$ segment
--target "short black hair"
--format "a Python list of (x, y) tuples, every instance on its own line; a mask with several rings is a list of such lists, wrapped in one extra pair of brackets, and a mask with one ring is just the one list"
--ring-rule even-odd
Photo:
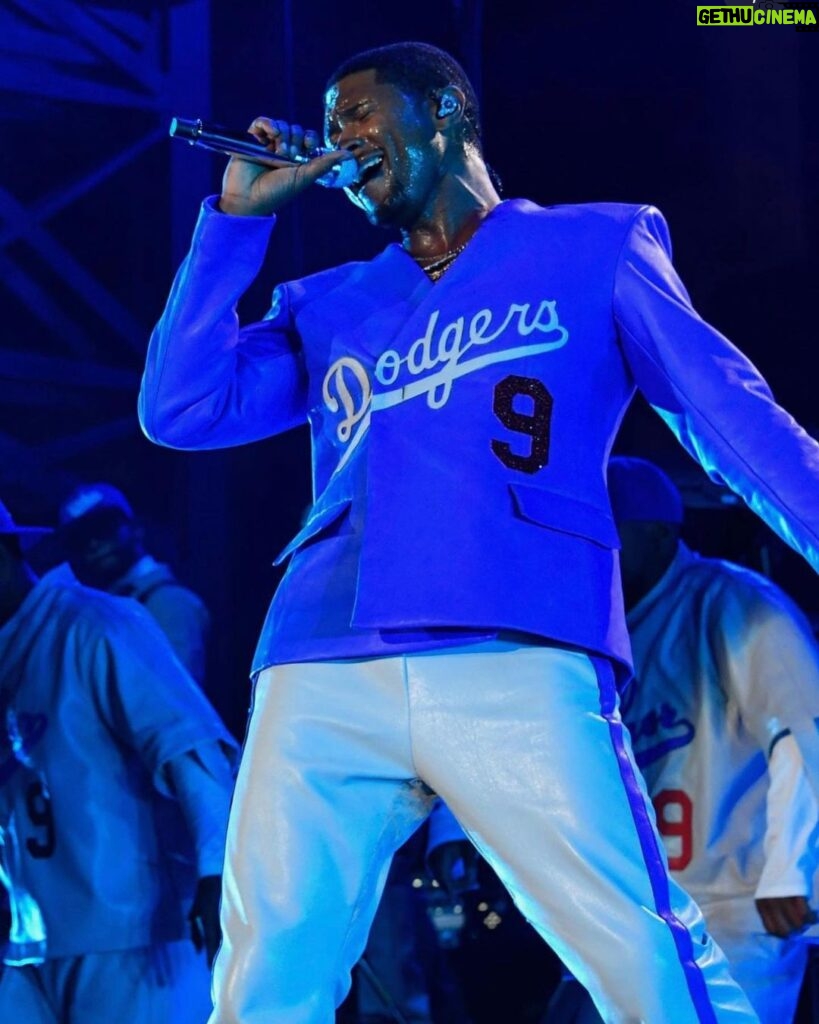
[(457, 86), (465, 95), (464, 124), (464, 141), (481, 146), (481, 128), (479, 103), (473, 87), (464, 69), (450, 54), (430, 44), (410, 41), (392, 44), (360, 52), (338, 66), (328, 80), (325, 92), (345, 77), (360, 71), (375, 70), (377, 81), (389, 83), (409, 94), (421, 97), (432, 96), (449, 85)]

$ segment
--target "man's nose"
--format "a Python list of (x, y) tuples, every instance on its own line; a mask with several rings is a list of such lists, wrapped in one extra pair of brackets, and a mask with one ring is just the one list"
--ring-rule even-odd
[(359, 135), (354, 127), (342, 129), (336, 141), (336, 147), (339, 149), (344, 149), (354, 154), (360, 148), (364, 145), (363, 139)]

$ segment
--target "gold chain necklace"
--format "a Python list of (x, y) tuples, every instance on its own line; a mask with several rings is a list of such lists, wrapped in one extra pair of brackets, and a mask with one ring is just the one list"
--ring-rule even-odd
[(440, 256), (432, 258), (432, 262), (425, 262), (430, 260), (430, 257), (413, 257), (421, 268), (433, 282), (437, 281), (450, 267), (455, 260), (465, 249), (469, 242), (465, 242)]

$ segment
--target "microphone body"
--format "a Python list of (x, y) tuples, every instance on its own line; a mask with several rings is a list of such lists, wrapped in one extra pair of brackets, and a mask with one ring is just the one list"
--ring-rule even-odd
[[(270, 166), (292, 166), (308, 162), (312, 159), (335, 151), (319, 147), (302, 156), (292, 157), (273, 153), (247, 133), (224, 128), (204, 122), (200, 119), (185, 119), (173, 117), (168, 134), (173, 138), (186, 141), (191, 145), (227, 155), (237, 155)], [(327, 188), (344, 188), (354, 183), (358, 176), (358, 165), (351, 155), (338, 161), (328, 173), (317, 179), (317, 183)]]

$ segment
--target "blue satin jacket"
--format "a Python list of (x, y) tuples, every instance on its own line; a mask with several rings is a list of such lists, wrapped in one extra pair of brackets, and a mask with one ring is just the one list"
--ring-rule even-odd
[(656, 208), (612, 204), (540, 207), (517, 199), (496, 206), (447, 273), (434, 285), (399, 245), (390, 245), (372, 261), (346, 264), (279, 287), (266, 320), (239, 327), (234, 305), (260, 268), (274, 218), (232, 218), (205, 204), (189, 254), (152, 338), (139, 401), (144, 433), (159, 443), (182, 448), (211, 448), (253, 441), (310, 420), (315, 502), (306, 524), (281, 557), (294, 556), (272, 606), (253, 668), (280, 661), (381, 653), (380, 638), (407, 638), (405, 646), (434, 645), (436, 637), (522, 631), (629, 662), (614, 527), (605, 484), (607, 456), (636, 386), (710, 475), (727, 483), (789, 543), (819, 568), (819, 447), (774, 401), (764, 380), (740, 352), (697, 315), (671, 263), (667, 226)]

